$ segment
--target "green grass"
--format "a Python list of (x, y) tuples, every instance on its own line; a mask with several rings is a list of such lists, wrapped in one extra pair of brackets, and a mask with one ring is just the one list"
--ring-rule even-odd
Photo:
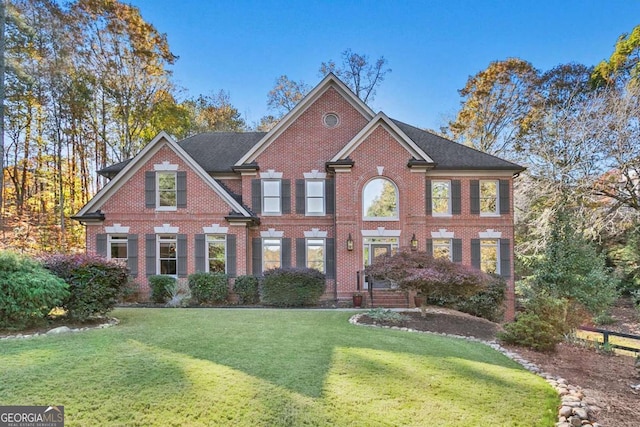
[(504, 356), (483, 345), (462, 340), (399, 331), (355, 326), (346, 322), (352, 313), (308, 310), (162, 309), (118, 309), (114, 313), (122, 322), (116, 327), (79, 333), (0, 342), (0, 405), (64, 405), (66, 426), (120, 425), (127, 426), (196, 426), (201, 425), (262, 426), (553, 426), (559, 397), (544, 380), (529, 373)]

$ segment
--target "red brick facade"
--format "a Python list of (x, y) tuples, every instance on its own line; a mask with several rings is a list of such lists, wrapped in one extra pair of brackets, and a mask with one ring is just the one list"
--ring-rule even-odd
[[(419, 250), (424, 250), (433, 232), (444, 230), (462, 243), (462, 263), (471, 264), (472, 240), (486, 233), (510, 243), (509, 265), (501, 267), (513, 273), (513, 196), (509, 193), (509, 212), (490, 217), (471, 213), (471, 186), (474, 179), (507, 180), (512, 190), (512, 177), (518, 170), (472, 170), (468, 168), (439, 170), (436, 164), (421, 168), (409, 167), (409, 161), (415, 158), (414, 147), (398, 134), (398, 128), (385, 117), (376, 116), (344, 90), (344, 86), (334, 77), (324, 80), (309, 96), (249, 153), (233, 173), (203, 175), (202, 171), (179, 150), (175, 142), (160, 138), (153, 143), (157, 146), (140, 154), (125, 171), (128, 176), (101, 191), (81, 212), (78, 217), (99, 209), (101, 216), (98, 220), (87, 220), (87, 252), (101, 252), (97, 242), (112, 226), (129, 227), (127, 233), (138, 236), (137, 280), (142, 291), (147, 292), (146, 238), (165, 224), (178, 228), (177, 234), (186, 236), (186, 273), (197, 271), (195, 238), (214, 224), (227, 228), (226, 233), (235, 235), (235, 275), (253, 274), (253, 242), (271, 229), (291, 242), (289, 257), (293, 266), (301, 258), (295, 241), (316, 229), (335, 243), (335, 279), (328, 280), (326, 299), (350, 300), (356, 288), (356, 273), (364, 268), (363, 239), (373, 236), (393, 236), (400, 247), (407, 247), (415, 234)], [(186, 173), (186, 206), (169, 211), (160, 211), (145, 204), (145, 173), (164, 163)], [(305, 174), (317, 173), (334, 183), (336, 211), (319, 217), (296, 213), (296, 182), (305, 178)], [(291, 184), (291, 212), (273, 216), (254, 213), (261, 209), (252, 205), (254, 181), (270, 171)], [(362, 196), (365, 185), (371, 180), (380, 177), (389, 179), (397, 186), (399, 216), (392, 220), (368, 220), (364, 218)], [(439, 217), (425, 213), (427, 179), (460, 181), (460, 214)], [(212, 181), (211, 177), (218, 179), (228, 190), (242, 197), (245, 213), (240, 215), (237, 209)], [(513, 317), (513, 278), (508, 276), (507, 318)], [(332, 129), (323, 122), (327, 113), (334, 113), (340, 120)], [(229, 221), (232, 211), (239, 217), (253, 216), (255, 221)], [(350, 149), (342, 159), (334, 158), (345, 146)], [(354, 242), (354, 250), (346, 250), (349, 234)], [(366, 126), (370, 126), (368, 134), (361, 133)]]

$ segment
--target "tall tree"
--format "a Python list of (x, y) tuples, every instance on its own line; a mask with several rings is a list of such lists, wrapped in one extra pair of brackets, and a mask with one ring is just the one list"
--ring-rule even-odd
[(392, 71), (387, 65), (387, 60), (382, 56), (378, 58), (375, 62), (371, 62), (368, 55), (355, 53), (350, 49), (346, 49), (342, 54), (342, 63), (338, 65), (332, 60), (322, 63), (319, 71), (322, 76), (333, 73), (346, 83), (355, 94), (365, 103), (372, 101), (375, 97), (377, 89), (384, 80), (385, 76)]
[(278, 113), (280, 117), (292, 110), (312, 88), (301, 80), (297, 82), (289, 79), (286, 75), (281, 75), (277, 80), (273, 89), (268, 93), (267, 102), (269, 109)]
[(638, 25), (630, 33), (621, 35), (616, 43), (614, 51), (608, 60), (604, 60), (596, 66), (592, 75), (592, 81), (595, 86), (623, 86), (630, 82), (637, 83), (640, 79), (640, 25)]
[(484, 152), (514, 158), (514, 144), (521, 125), (530, 112), (532, 99), (539, 76), (538, 72), (529, 62), (516, 58), (510, 58), (506, 60), (492, 62), (486, 69), (469, 78), (464, 88), (458, 91), (463, 98), (462, 106), (455, 121), (449, 123), (450, 130), (454, 138), (460, 142)]
[(228, 92), (221, 90), (213, 95), (201, 95), (196, 98), (185, 101), (182, 105), (190, 114), (191, 124), (186, 134), (191, 135), (197, 133), (219, 131), (226, 131), (239, 132), (245, 130), (246, 124), (239, 112), (231, 103), (230, 96)]

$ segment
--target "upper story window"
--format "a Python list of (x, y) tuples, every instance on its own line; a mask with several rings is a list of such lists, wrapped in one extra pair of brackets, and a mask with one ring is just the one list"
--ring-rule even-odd
[(494, 180), (481, 180), (479, 183), (480, 211), (480, 215), (500, 215), (499, 204), (498, 181)]
[(227, 257), (226, 250), (226, 235), (220, 234), (214, 235), (207, 235), (207, 258), (206, 271), (218, 273), (226, 273), (226, 261)]
[(157, 192), (157, 201), (156, 205), (158, 209), (173, 209), (177, 208), (177, 177), (175, 172), (156, 172), (157, 186), (156, 184)]
[(398, 207), (398, 191), (396, 185), (391, 181), (385, 178), (375, 178), (367, 183), (363, 190), (363, 216), (365, 220), (396, 220), (399, 218)]
[(127, 235), (114, 235), (110, 234), (108, 237), (108, 259), (115, 259), (125, 261), (128, 259), (128, 240)]
[(305, 180), (305, 208), (306, 215), (314, 216), (315, 215), (325, 215), (325, 180), (322, 179)]
[(281, 214), (281, 179), (262, 179), (262, 213), (267, 214)]
[(451, 206), (451, 181), (433, 181), (431, 185), (432, 193), (432, 215), (451, 215), (452, 211)]

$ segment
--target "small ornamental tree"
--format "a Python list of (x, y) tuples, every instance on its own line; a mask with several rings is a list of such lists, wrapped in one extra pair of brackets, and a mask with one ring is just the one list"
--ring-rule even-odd
[(483, 291), (491, 279), (487, 274), (466, 265), (451, 262), (447, 259), (435, 258), (425, 252), (402, 250), (393, 255), (384, 255), (377, 258), (371, 265), (366, 267), (365, 274), (379, 280), (386, 280), (404, 290), (413, 290), (429, 299), (460, 297), (469, 297)]

